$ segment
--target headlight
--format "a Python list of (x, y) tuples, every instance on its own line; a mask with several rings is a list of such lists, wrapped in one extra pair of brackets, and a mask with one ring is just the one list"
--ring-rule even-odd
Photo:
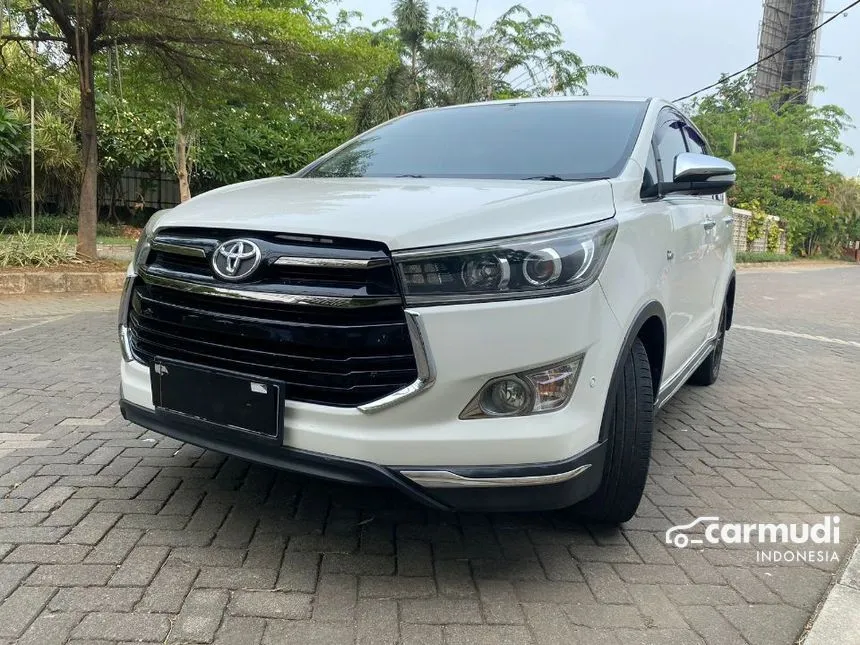
[(606, 259), (617, 231), (617, 221), (610, 219), (591, 225), (520, 237), (506, 238), (459, 245), (393, 253), (408, 305), (434, 304), (526, 298), (564, 294), (583, 290), (595, 281)]
[(149, 253), (153, 236), (155, 232), (157, 223), (168, 210), (161, 210), (156, 212), (150, 217), (141, 234), (136, 247), (133, 258), (133, 268), (136, 275), (145, 263)]

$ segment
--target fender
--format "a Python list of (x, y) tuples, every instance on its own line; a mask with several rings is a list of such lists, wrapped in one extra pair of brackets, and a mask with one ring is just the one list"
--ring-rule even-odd
[[(658, 301), (650, 301), (643, 306), (635, 316), (625, 335), (612, 372), (612, 383), (617, 382), (617, 378), (623, 368), (624, 361), (635, 340), (639, 335), (647, 320), (655, 317), (659, 320), (663, 330), (662, 349), (659, 366), (652, 365), (652, 372), (654, 395), (655, 401), (661, 384), (662, 376), (662, 368), (665, 359), (666, 337), (665, 339), (666, 315), (663, 307)], [(607, 423), (602, 423), (600, 430), (600, 441), (606, 441)], [(611, 386), (607, 395), (607, 402), (615, 394)], [(649, 351), (649, 359), (651, 356), (651, 351)]]

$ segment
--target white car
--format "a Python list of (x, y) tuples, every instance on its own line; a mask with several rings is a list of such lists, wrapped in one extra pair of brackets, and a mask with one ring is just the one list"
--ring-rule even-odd
[(725, 332), (731, 326), (735, 287), (732, 212), (722, 196), (735, 180), (732, 164), (713, 157), (697, 128), (671, 104), (655, 99), (564, 98), (492, 102), (413, 112), (362, 134), (295, 174), (223, 187), (151, 217), (129, 270), (120, 313), (122, 411), (135, 424), (194, 444), (288, 470), (350, 483), (392, 486), (437, 509), (518, 510), (569, 508), (591, 520), (616, 523), (632, 517), (640, 501), (648, 469), (654, 414), (687, 380), (707, 386), (717, 380)]

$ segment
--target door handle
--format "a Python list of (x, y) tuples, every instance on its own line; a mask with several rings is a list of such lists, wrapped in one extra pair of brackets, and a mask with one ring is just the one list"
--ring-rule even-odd
[(703, 224), (705, 230), (709, 230), (713, 229), (716, 225), (716, 221), (715, 221), (711, 219), (707, 219)]
[(723, 218), (723, 222), (728, 225), (728, 224), (732, 224), (734, 220), (734, 217), (732, 216), (727, 216)]

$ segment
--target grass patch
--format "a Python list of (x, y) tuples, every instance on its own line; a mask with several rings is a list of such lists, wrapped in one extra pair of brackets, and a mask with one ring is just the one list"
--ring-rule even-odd
[[(97, 238), (97, 244), (104, 245), (136, 247), (137, 241), (135, 238), (120, 236), (103, 236), (99, 235)], [(21, 233), (11, 233), (7, 230), (0, 230), (0, 242), (17, 236)], [(68, 245), (74, 247), (76, 244), (77, 236), (73, 234), (62, 233)], [(55, 234), (35, 233), (34, 236), (41, 239), (49, 240), (57, 237), (60, 233)], [(30, 236), (29, 228), (21, 231), (27, 235)]]
[(27, 233), (23, 231), (12, 235), (4, 235), (0, 241), (0, 268), (13, 267), (52, 267), (65, 264), (80, 263), (76, 258), (74, 248), (68, 242), (68, 234), (62, 233), (52, 236)]
[[(45, 215), (37, 215), (35, 222), (35, 233), (51, 235), (57, 235), (63, 233), (76, 234), (78, 229), (78, 220), (77, 216)], [(31, 231), (31, 221), (29, 216), (15, 216), (11, 217), (0, 218), (0, 230), (11, 231)], [(123, 236), (123, 230), (124, 226), (102, 221), (98, 221), (97, 226), (97, 235), (105, 237)]]
[(788, 262), (795, 259), (793, 255), (770, 252), (753, 252), (741, 251), (736, 253), (736, 263), (761, 263), (784, 262)]

